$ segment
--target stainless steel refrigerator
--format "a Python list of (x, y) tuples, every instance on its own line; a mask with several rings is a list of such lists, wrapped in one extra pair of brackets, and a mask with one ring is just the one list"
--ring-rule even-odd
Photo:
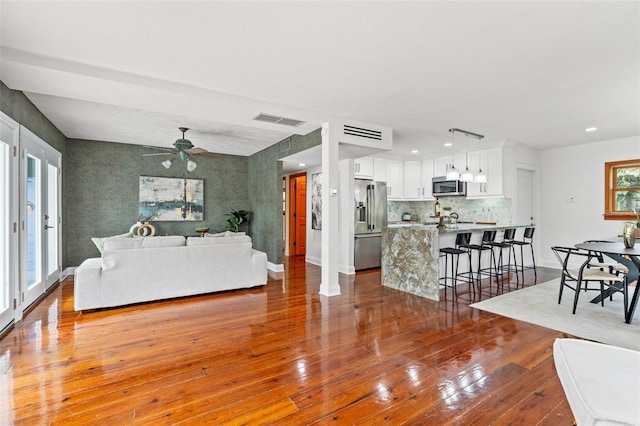
[(371, 268), (380, 267), (381, 263), (381, 236), (382, 228), (387, 225), (387, 188), (385, 182), (377, 182), (369, 180), (356, 179), (354, 187), (355, 208), (354, 249), (354, 264), (355, 270), (359, 270)]

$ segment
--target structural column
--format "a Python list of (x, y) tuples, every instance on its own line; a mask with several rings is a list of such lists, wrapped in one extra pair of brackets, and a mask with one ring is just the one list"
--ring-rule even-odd
[(339, 199), (338, 194), (339, 184), (338, 163), (339, 141), (338, 132), (339, 126), (331, 123), (324, 123), (322, 127), (322, 213), (322, 231), (321, 238), (322, 244), (321, 257), (322, 257), (320, 294), (327, 296), (340, 295), (338, 267), (339, 241)]

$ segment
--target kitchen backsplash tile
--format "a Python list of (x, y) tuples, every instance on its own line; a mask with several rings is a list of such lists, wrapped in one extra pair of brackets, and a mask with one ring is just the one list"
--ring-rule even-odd
[[(511, 224), (511, 199), (503, 198), (473, 199), (469, 199), (458, 197), (443, 197), (439, 199), (442, 212), (446, 213), (442, 208), (446, 206), (451, 206), (451, 212), (456, 212), (459, 216), (459, 221), (489, 221), (496, 222), (501, 225), (507, 225)], [(414, 220), (419, 222), (434, 221), (433, 217), (435, 206), (435, 201), (388, 201), (388, 222), (400, 221), (403, 213), (408, 212), (413, 216)]]

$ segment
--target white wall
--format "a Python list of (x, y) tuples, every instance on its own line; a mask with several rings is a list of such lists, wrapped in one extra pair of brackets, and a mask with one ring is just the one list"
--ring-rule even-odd
[[(621, 241), (617, 235), (621, 234), (624, 221), (604, 220), (604, 162), (640, 158), (640, 136), (632, 137), (540, 151), (540, 216), (533, 245), (538, 245), (539, 256), (537, 260), (538, 265), (558, 268), (558, 262), (550, 249), (554, 245), (572, 246), (585, 240), (594, 239)], [(574, 203), (566, 202), (570, 197), (574, 197)]]

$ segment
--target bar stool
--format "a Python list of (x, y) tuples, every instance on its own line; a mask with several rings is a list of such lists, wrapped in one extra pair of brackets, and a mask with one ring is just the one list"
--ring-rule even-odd
[[(504, 275), (514, 271), (516, 275), (516, 290), (519, 286), (519, 277), (518, 273), (519, 269), (517, 262), (515, 250), (513, 243), (515, 236), (516, 228), (508, 228), (504, 230), (502, 241), (498, 242), (493, 242), (490, 244), (494, 249), (498, 249), (499, 254), (498, 259), (498, 267), (502, 280), (502, 287), (504, 292)], [(508, 259), (506, 265), (504, 262), (503, 250), (507, 248), (508, 254)], [(514, 264), (511, 263), (511, 256), (513, 252)], [(523, 288), (524, 286), (524, 277), (523, 279)]]
[[(534, 227), (527, 227), (524, 232), (522, 241), (517, 240), (513, 240), (511, 243), (516, 246), (520, 246), (521, 258), (521, 264), (520, 266), (522, 275), (523, 285), (524, 287), (524, 271), (533, 269), (534, 273), (534, 282), (537, 282), (537, 272), (535, 260), (534, 251), (532, 244), (533, 237), (535, 229)], [(532, 265), (524, 265), (523, 247), (528, 245), (531, 250), (532, 261)]]
[[(470, 244), (465, 247), (469, 249), (470, 254), (474, 251), (478, 253), (477, 261), (476, 280), (480, 300), (482, 294), (482, 290), (481, 286), (482, 276), (489, 276), (489, 295), (491, 298), (491, 281), (494, 276), (496, 279), (496, 285), (497, 287), (498, 268), (493, 247), (490, 245), (495, 241), (496, 231), (492, 230), (483, 231), (482, 239), (480, 244)], [(485, 251), (489, 253), (489, 266), (486, 268), (482, 268), (482, 255)]]
[[(471, 232), (465, 232), (456, 234), (455, 247), (448, 247), (440, 248), (441, 257), (445, 258), (444, 276), (439, 279), (440, 283), (445, 287), (445, 301), (446, 299), (446, 290), (448, 286), (448, 282), (451, 282), (452, 296), (453, 299), (457, 298), (456, 287), (459, 277), (465, 282), (469, 284), (473, 284), (473, 275), (471, 267), (471, 254), (470, 250), (466, 248), (469, 244), (471, 236)], [(458, 274), (459, 257), (465, 254), (469, 256), (469, 271)], [(449, 256), (451, 256), (451, 276), (448, 276), (448, 266)], [(474, 296), (475, 298), (475, 288), (473, 288)], [(454, 267), (454, 260), (455, 262), (455, 270)]]

